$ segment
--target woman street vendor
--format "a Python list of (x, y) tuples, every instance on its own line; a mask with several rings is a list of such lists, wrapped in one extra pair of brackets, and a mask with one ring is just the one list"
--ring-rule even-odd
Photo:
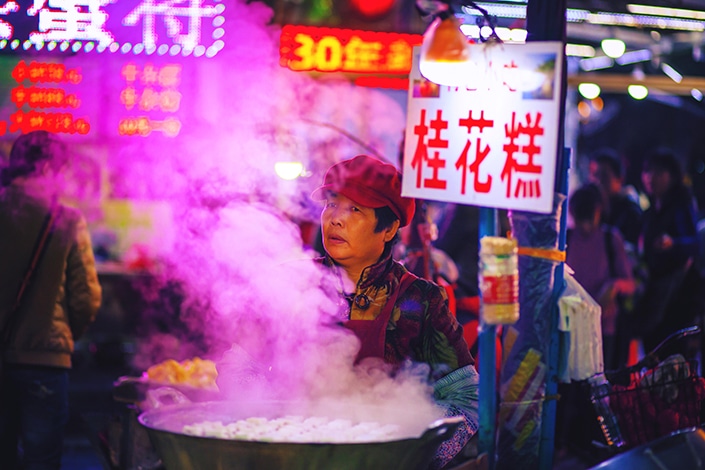
[(392, 247), (399, 237), (398, 230), (409, 223), (413, 217), (415, 204), (413, 199), (401, 197), (401, 175), (394, 166), (365, 155), (360, 155), (333, 165), (326, 173), (323, 184), (313, 192), (312, 198), (325, 201), (321, 216), (321, 226), (325, 256), (317, 261), (329, 267), (341, 300), (341, 323), (356, 334), (362, 344), (356, 361), (368, 358), (380, 358), (393, 367), (400, 367), (409, 362), (428, 364), (436, 402), (445, 408), (447, 416), (464, 416), (466, 421), (452, 438), (441, 445), (431, 464), (432, 469), (443, 468), (461, 451), (478, 428), (478, 376), (461, 327), (449, 309), (445, 291), (437, 285), (414, 275), (392, 257)]

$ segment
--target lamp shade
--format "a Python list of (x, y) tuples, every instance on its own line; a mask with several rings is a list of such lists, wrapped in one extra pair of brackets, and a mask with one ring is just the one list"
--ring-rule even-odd
[(473, 70), (470, 58), (470, 50), (467, 37), (462, 33), (458, 20), (452, 15), (444, 19), (436, 18), (429, 26), (424, 35), (421, 50), (419, 68), (422, 75), (427, 79), (440, 85), (457, 86), (463, 86), (468, 82), (469, 76)]

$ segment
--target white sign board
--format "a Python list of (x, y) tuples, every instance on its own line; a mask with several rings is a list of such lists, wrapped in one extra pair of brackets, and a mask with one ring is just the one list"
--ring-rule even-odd
[(426, 80), (419, 72), (419, 48), (415, 49), (410, 77), (404, 157), (402, 195), (411, 197), (489, 207), (550, 213), (552, 209), (560, 119), (561, 75), (564, 45), (560, 42), (531, 42), (526, 44), (472, 45), (472, 56), (476, 70), (464, 88), (440, 86)]

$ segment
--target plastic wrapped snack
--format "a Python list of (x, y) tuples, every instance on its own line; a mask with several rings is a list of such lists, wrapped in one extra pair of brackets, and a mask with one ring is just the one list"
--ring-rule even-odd
[(518, 276), (517, 241), (513, 239), (486, 236), (480, 239), (480, 286), (482, 297), (482, 306), (481, 315), (486, 324), (513, 324), (519, 319), (518, 284)]

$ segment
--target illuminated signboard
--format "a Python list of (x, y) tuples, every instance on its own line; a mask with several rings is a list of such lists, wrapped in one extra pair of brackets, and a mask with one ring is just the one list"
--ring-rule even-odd
[(176, 54), (213, 57), (224, 47), (224, 4), (221, 0), (33, 0), (23, 2), (9, 1), (0, 7), (0, 50), (8, 52), (20, 52), (31, 49), (47, 52), (118, 52), (140, 54)]
[(199, 95), (192, 93), (182, 94), (182, 90), (194, 90), (199, 88), (197, 65), (183, 58), (176, 61), (171, 57), (153, 57), (143, 56), (124, 61), (109, 60), (102, 63), (94, 60), (40, 61), (10, 57), (0, 57), (0, 137), (10, 134), (42, 130), (58, 133), (107, 137), (114, 136), (146, 137), (150, 135), (161, 135), (168, 138), (176, 137), (187, 127), (192, 125), (198, 111)]
[(467, 87), (460, 88), (437, 85), (426, 80), (419, 72), (417, 53), (410, 78), (403, 168), (402, 195), (428, 200), (435, 200), (488, 207), (550, 213), (553, 209), (553, 201), (560, 112), (561, 76), (564, 46), (559, 42), (531, 42), (520, 45), (505, 44), (501, 47), (471, 46), (474, 71), (468, 78)]
[[(151, 135), (174, 137), (185, 132), (198, 119), (193, 113), (201, 111), (196, 93), (182, 94), (183, 90), (198, 90), (201, 83), (199, 68), (202, 57), (213, 58), (225, 48), (225, 15), (235, 10), (225, 8), (226, 0), (25, 0), (21, 1), (0, 1), (0, 136), (40, 129), (60, 133), (99, 137), (126, 136), (145, 137)], [(93, 56), (97, 52), (109, 53), (113, 58), (102, 60)]]
[[(406, 88), (408, 81), (400, 76), (407, 76), (411, 70), (413, 47), (422, 44), (422, 35), (351, 30), (293, 25), (287, 25), (282, 28), (280, 40), (280, 65), (296, 71), (319, 72), (323, 73), (340, 72), (348, 74), (357, 74), (356, 82), (365, 85), (378, 85), (385, 81), (390, 84), (389, 88)], [(376, 74), (379, 77), (369, 77)]]
[[(171, 137), (178, 135), (181, 127), (181, 121), (173, 115), (179, 110), (182, 96), (178, 90), (181, 80), (182, 65), (178, 64), (167, 64), (160, 67), (150, 63), (146, 64), (141, 68), (131, 61), (123, 67), (121, 73), (125, 81), (125, 87), (120, 94), (120, 101), (126, 110), (141, 113), (137, 115), (125, 117), (121, 119), (118, 126), (120, 135), (137, 135), (146, 136), (153, 132), (161, 132), (165, 135)], [(155, 110), (161, 111), (167, 115), (162, 119), (156, 121), (143, 113)]]
[(11, 74), (16, 86), (10, 90), (10, 98), (16, 109), (9, 117), (9, 121), (0, 121), (0, 135), (19, 131), (26, 133), (35, 130), (44, 130), (57, 133), (86, 134), (90, 131), (90, 124), (85, 117), (76, 117), (74, 113), (80, 108), (81, 101), (75, 91), (69, 91), (82, 81), (81, 70), (68, 68), (64, 65), (59, 63), (44, 63), (32, 62), (28, 64), (22, 59), (14, 68)]

